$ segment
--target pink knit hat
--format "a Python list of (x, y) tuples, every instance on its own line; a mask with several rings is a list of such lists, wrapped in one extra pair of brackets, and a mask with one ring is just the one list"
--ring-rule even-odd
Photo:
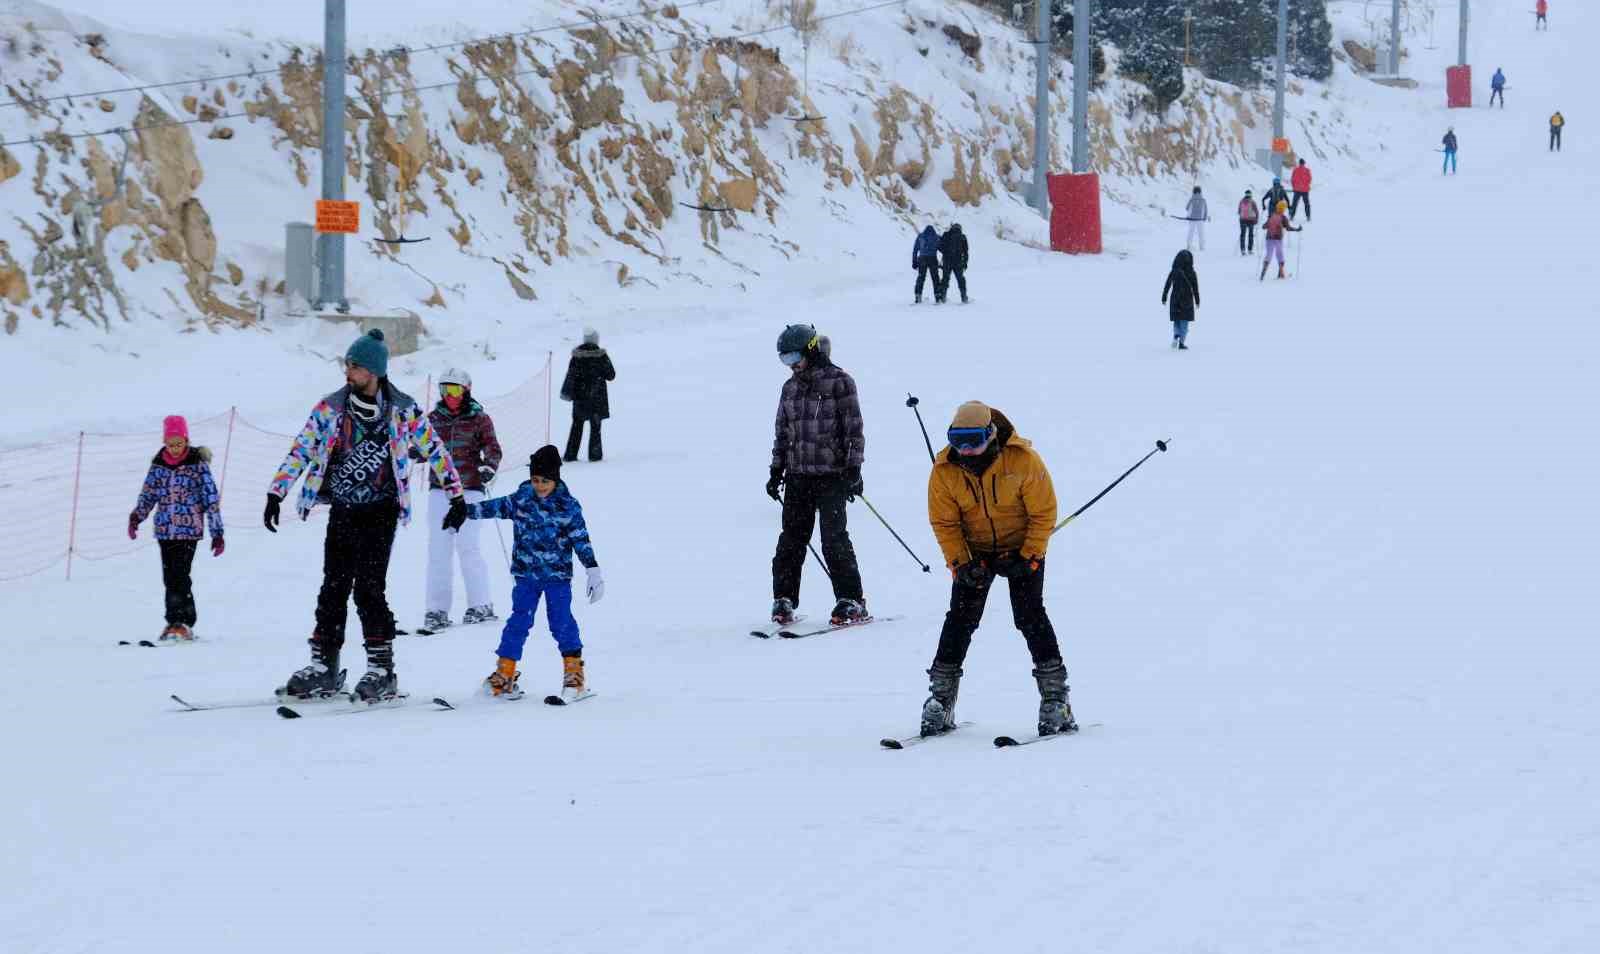
[(165, 418), (163, 424), (163, 441), (176, 437), (182, 437), (186, 442), (189, 438), (189, 433), (187, 423), (184, 417), (180, 415), (172, 415)]

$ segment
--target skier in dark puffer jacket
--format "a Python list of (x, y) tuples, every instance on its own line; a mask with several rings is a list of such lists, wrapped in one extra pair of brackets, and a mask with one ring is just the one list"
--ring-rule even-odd
[(936, 301), (942, 303), (946, 300), (952, 274), (954, 274), (960, 289), (961, 299), (964, 304), (969, 302), (965, 274), (968, 263), (968, 242), (959, 224), (952, 224), (940, 239), (940, 254), (942, 261), (942, 273), (936, 287)]
[(1195, 309), (1200, 305), (1200, 293), (1192, 254), (1186, 249), (1178, 252), (1165, 283), (1162, 295), (1162, 303), (1169, 305), (1169, 317), (1173, 325), (1172, 348), (1187, 350), (1186, 338), (1189, 324), (1194, 318)]
[(919, 235), (914, 243), (912, 265), (917, 276), (914, 288), (915, 302), (920, 304), (925, 281), (931, 271), (936, 293), (939, 285), (939, 265), (938, 254), (940, 246), (940, 236), (933, 226), (929, 224)]
[(586, 327), (582, 344), (573, 350), (560, 396), (573, 404), (573, 421), (563, 460), (570, 462), (576, 460), (581, 441), (584, 421), (590, 424), (589, 461), (600, 462), (603, 456), (601, 422), (609, 417), (608, 382), (615, 379), (616, 373), (608, 354), (598, 343), (598, 331)]

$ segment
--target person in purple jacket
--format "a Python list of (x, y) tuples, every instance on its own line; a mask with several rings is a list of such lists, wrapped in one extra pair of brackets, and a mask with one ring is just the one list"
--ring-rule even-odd
[(193, 641), (197, 612), (192, 586), (191, 568), (198, 544), (209, 524), (213, 557), (221, 556), (225, 545), (219, 493), (209, 468), (210, 450), (190, 445), (186, 419), (174, 414), (163, 419), (163, 449), (153, 458), (135, 507), (129, 516), (127, 531), (130, 540), (137, 539), (139, 525), (152, 514), (161, 561), (165, 598), (166, 626), (159, 638), (162, 642)]

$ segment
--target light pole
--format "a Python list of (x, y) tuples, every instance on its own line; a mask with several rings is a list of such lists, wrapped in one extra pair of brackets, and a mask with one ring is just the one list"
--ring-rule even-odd
[[(343, 200), (345, 196), (345, 98), (346, 0), (325, 0), (325, 34), (323, 88), (323, 124), (321, 140), (322, 196), (323, 200)], [(318, 235), (318, 290), (314, 307), (318, 309), (331, 305), (342, 313), (350, 310), (345, 294), (345, 247), (343, 234), (325, 232)]]
[(1468, 27), (1470, 17), (1469, 0), (1461, 0), (1459, 23), (1459, 42), (1458, 65), (1466, 65), (1468, 61), (1467, 56)]
[(1091, 0), (1075, 0), (1074, 13), (1074, 48), (1073, 135), (1072, 169), (1075, 174), (1089, 172), (1089, 151), (1087, 117), (1088, 92), (1093, 66), (1091, 59), (1089, 38), (1091, 17)]
[(1288, 7), (1288, 0), (1278, 0), (1277, 32), (1276, 39), (1276, 85), (1273, 124), (1275, 140), (1282, 140), (1285, 136), (1285, 107)]
[(1391, 76), (1399, 77), (1400, 51), (1400, 0), (1393, 0), (1392, 9), (1389, 66), (1388, 71)]
[(1035, 0), (1036, 14), (1036, 83), (1034, 169), (1032, 204), (1048, 220), (1050, 213), (1047, 179), (1050, 137), (1049, 96), (1048, 81), (1050, 50), (1050, 0)]

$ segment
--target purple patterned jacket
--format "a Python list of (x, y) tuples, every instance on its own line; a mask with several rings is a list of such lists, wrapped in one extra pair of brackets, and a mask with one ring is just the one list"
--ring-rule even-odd
[(162, 451), (154, 457), (130, 519), (133, 525), (141, 524), (153, 511), (156, 540), (197, 540), (203, 537), (206, 523), (214, 540), (223, 536), (223, 525), (220, 510), (220, 495), (208, 466), (211, 456), (209, 449), (191, 446), (182, 461), (176, 465), (167, 464)]
[(864, 425), (854, 381), (848, 373), (834, 365), (826, 356), (814, 356), (815, 364), (791, 376), (783, 385), (776, 417), (771, 466), (791, 474), (808, 475), (839, 475), (849, 468), (861, 468), (864, 458)]

